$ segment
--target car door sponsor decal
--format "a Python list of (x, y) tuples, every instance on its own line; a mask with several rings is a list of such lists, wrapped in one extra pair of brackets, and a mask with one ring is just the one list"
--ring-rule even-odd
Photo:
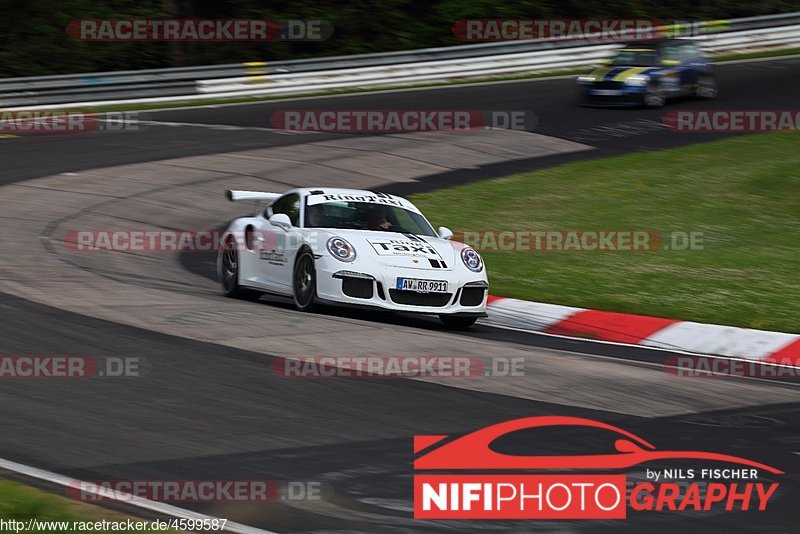
[(668, 71), (663, 71), (661, 79), (661, 85), (665, 90), (674, 91), (680, 89), (680, 76), (678, 72), (673, 70)]
[(282, 253), (278, 251), (274, 251), (269, 252), (261, 250), (259, 254), (259, 259), (267, 261), (267, 263), (280, 266), (286, 264), (287, 260), (286, 256)]

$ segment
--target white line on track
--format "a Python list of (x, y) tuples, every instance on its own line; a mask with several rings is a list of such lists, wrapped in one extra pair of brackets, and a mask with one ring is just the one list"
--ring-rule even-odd
[[(209, 129), (218, 130), (239, 131), (243, 130), (254, 131), (261, 131), (280, 134), (293, 135), (305, 135), (319, 133), (314, 131), (306, 131), (282, 130), (264, 127), (230, 125), (222, 124), (211, 124), (183, 122), (143, 120), (128, 120), (127, 123), (138, 124), (146, 126), (186, 127), (204, 128)], [(102, 122), (119, 123), (114, 119), (98, 119)]]
[[(120, 492), (117, 493), (125, 499), (130, 496), (130, 500), (119, 500), (125, 504), (161, 514), (182, 519), (219, 520), (219, 518), (184, 509), (163, 503), (140, 498)], [(83, 481), (62, 475), (0, 458), (0, 469), (10, 471), (28, 477), (67, 487), (75, 487)], [(239, 534), (278, 534), (271, 531), (264, 530), (238, 523), (227, 521), (223, 531)], [(99, 495), (101, 492), (86, 488), (85, 492)]]

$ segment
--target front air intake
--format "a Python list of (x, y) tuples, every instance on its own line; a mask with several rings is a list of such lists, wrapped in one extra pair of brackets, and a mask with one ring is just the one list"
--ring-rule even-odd
[(362, 278), (344, 278), (342, 281), (342, 290), (344, 294), (350, 297), (356, 298), (371, 299), (373, 296), (373, 280)]

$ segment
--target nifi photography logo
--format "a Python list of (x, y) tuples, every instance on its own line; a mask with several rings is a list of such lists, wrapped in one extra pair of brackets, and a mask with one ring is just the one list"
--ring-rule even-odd
[[(584, 418), (555, 416), (543, 416), (518, 419), (493, 425), (454, 439), (446, 435), (414, 436), (414, 518), (422, 519), (625, 519), (628, 508), (637, 511), (764, 511), (779, 486), (772, 476), (785, 474), (776, 468), (743, 458), (713, 452), (660, 450), (640, 437), (612, 425)], [(499, 452), (492, 446), (496, 440), (518, 431), (546, 433), (560, 427), (606, 434), (615, 452), (598, 454), (517, 456)], [(638, 475), (629, 482), (625, 472), (643, 464), (658, 465), (659, 469), (645, 468), (644, 477)], [(684, 466), (689, 460), (692, 468), (671, 468), (673, 462)]]

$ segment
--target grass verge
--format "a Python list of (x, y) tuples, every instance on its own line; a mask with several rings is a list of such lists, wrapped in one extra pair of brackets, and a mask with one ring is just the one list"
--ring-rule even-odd
[(669, 237), (672, 232), (702, 232), (702, 250), (657, 250), (641, 252), (544, 252), (484, 252), (493, 294), (566, 305), (788, 332), (800, 332), (800, 244), (800, 131), (745, 136), (674, 149), (568, 164), (547, 169), (414, 196), (413, 201), (428, 215), (435, 226), (446, 225), (455, 231), (474, 230), (651, 230)]
[[(14, 531), (7, 521), (13, 520), (24, 523), (20, 526), (19, 532), (47, 532), (60, 533), (81, 531), (81, 523), (94, 523), (102, 521), (126, 523), (128, 519), (139, 522), (150, 521), (82, 502), (73, 500), (13, 481), (0, 479), (0, 518), (6, 522), (6, 531)], [(121, 531), (108, 524), (109, 529), (90, 529), (96, 533), (117, 533)], [(162, 532), (175, 533), (175, 530), (162, 531), (149, 529), (136, 532)], [(30, 519), (38, 521), (32, 530), (28, 529)]]

